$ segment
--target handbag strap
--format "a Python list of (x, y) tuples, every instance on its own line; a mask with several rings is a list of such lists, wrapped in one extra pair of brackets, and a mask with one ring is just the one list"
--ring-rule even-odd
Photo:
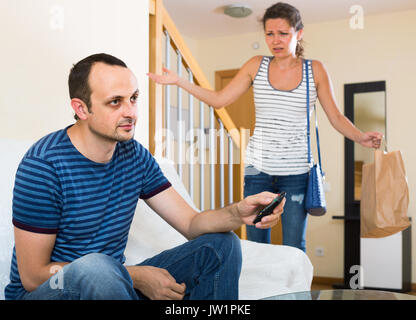
[[(306, 79), (307, 95), (307, 125), (308, 147), (308, 162), (311, 166), (312, 165), (311, 160), (311, 156), (310, 135), (310, 114), (309, 110), (310, 106), (309, 82), (309, 61), (311, 60), (304, 60), (305, 66)], [(322, 169), (321, 161), (320, 146), (319, 138), (318, 123), (316, 107), (314, 104), (316, 134), (317, 146), (319, 163), (321, 174), (324, 178), (324, 173)]]

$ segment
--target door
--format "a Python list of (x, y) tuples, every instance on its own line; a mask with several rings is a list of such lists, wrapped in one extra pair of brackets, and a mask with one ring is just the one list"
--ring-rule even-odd
[[(238, 129), (239, 128), (243, 127), (249, 129), (250, 129), (250, 136), (253, 134), (255, 125), (255, 117), (254, 96), (252, 87), (235, 102), (227, 106), (226, 109)], [(239, 71), (238, 69), (233, 69), (231, 70), (227, 70), (217, 71), (215, 74), (215, 89), (218, 91), (225, 87)], [(272, 229), (271, 236), (271, 242), (274, 244), (282, 244), (282, 240), (281, 221)], [(234, 190), (239, 190), (241, 183), (239, 174), (240, 166), (241, 165), (237, 164), (234, 167)], [(219, 181), (219, 173), (218, 171), (216, 181)], [(219, 185), (218, 183), (216, 190), (219, 190)], [(235, 201), (240, 200), (235, 197)], [(236, 231), (238, 235), (240, 233)]]

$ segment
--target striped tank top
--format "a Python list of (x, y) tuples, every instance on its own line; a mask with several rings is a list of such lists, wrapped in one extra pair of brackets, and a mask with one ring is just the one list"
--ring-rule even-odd
[[(306, 74), (305, 62), (303, 66), (302, 81), (294, 90), (276, 90), (269, 81), (269, 65), (274, 57), (265, 56), (262, 60), (257, 73), (253, 82), (256, 122), (254, 132), (250, 138), (246, 151), (245, 166), (252, 165), (257, 169), (270, 175), (288, 175), (301, 174), (309, 172), (307, 139)], [(312, 69), (312, 64), (311, 60), (306, 60), (309, 66), (310, 113), (312, 112), (317, 96)]]

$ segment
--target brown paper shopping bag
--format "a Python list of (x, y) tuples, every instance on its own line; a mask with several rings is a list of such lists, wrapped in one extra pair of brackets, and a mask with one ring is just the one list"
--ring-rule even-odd
[(379, 238), (389, 236), (407, 228), (411, 224), (407, 216), (409, 200), (409, 194), (407, 180), (404, 165), (400, 151), (395, 151), (386, 153), (380, 150), (375, 150), (374, 163), (364, 164), (362, 174), (362, 188), (360, 208), (361, 214), (360, 224), (361, 228), (360, 232), (362, 238)]

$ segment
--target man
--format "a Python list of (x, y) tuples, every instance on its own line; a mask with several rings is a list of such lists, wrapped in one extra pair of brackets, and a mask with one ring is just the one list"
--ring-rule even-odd
[[(47, 135), (32, 146), (21, 161), (16, 176), (13, 200), (13, 219), (15, 238), (9, 286), (5, 290), (6, 299), (238, 299), (238, 282), (241, 266), (241, 250), (238, 238), (231, 232), (243, 223), (251, 223), (259, 209), (272, 201), (274, 194), (265, 192), (221, 209), (196, 213), (172, 187), (149, 152), (133, 139), (137, 117), (137, 100), (139, 92), (135, 76), (121, 60), (106, 54), (95, 54), (76, 63), (71, 70), (68, 83), (72, 107), (75, 113), (76, 123), (62, 130)], [(185, 244), (166, 251), (135, 266), (124, 266), (124, 251), (131, 222), (139, 198), (143, 199), (152, 209), (189, 240)], [(266, 229), (274, 225), (283, 211), (284, 202), (269, 216), (265, 217), (255, 226)]]

